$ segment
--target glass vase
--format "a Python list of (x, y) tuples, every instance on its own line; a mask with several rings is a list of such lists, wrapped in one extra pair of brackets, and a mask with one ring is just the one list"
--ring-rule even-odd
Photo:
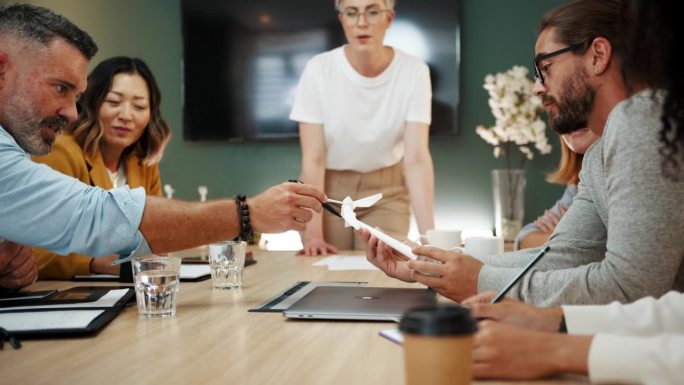
[(495, 224), (496, 234), (503, 237), (505, 241), (513, 241), (519, 232), (523, 224), (524, 214), (524, 193), (526, 181), (525, 171), (521, 169), (496, 169), (492, 171), (492, 178), (493, 194), (495, 214)]

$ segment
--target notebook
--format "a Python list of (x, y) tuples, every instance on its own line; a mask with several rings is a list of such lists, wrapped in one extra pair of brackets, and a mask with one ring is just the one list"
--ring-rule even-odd
[(56, 337), (90, 334), (100, 329), (113, 319), (127, 303), (134, 302), (135, 291), (129, 287), (111, 287), (99, 286), (97, 287), (76, 287), (62, 291), (53, 291), (46, 296), (39, 295), (37, 299), (30, 296), (19, 296), (0, 303), (0, 326), (20, 337)]
[(283, 312), (284, 316), (288, 318), (303, 319), (356, 320), (383, 321), (391, 321), (398, 322), (404, 313), (410, 308), (433, 305), (436, 300), (435, 292), (429, 289), (372, 287), (323, 287), (317, 287)]

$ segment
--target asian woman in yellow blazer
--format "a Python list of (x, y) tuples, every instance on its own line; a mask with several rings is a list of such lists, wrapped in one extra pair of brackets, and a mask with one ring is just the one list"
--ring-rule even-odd
[[(79, 117), (54, 143), (52, 152), (48, 155), (32, 158), (37, 162), (46, 164), (56, 170), (74, 177), (87, 184), (107, 189), (127, 185), (131, 188), (144, 187), (148, 195), (161, 195), (161, 186), (158, 165), (171, 135), (170, 128), (161, 115), (160, 108), (160, 92), (154, 77), (147, 65), (140, 58), (114, 57), (101, 62), (89, 75), (87, 88), (78, 103)], [(111, 266), (111, 262), (116, 256), (108, 258), (94, 258), (83, 255), (71, 254), (67, 256), (60, 256), (43, 249), (34, 249), (39, 271), (39, 279), (72, 279), (75, 275), (102, 274), (119, 274), (118, 266)]]

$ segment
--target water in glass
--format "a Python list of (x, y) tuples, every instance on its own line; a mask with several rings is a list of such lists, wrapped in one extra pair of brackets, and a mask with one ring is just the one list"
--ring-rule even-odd
[(174, 316), (176, 312), (176, 299), (179, 288), (179, 276), (177, 271), (169, 271), (149, 270), (138, 273), (135, 278), (135, 284), (138, 307), (141, 315), (152, 318), (161, 318)]

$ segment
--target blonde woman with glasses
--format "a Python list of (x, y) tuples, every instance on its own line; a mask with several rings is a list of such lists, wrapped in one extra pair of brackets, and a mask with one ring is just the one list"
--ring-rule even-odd
[[(170, 128), (161, 115), (160, 106), (161, 94), (151, 70), (141, 59), (125, 57), (113, 57), (100, 63), (89, 75), (86, 90), (78, 102), (79, 116), (63, 135), (58, 136), (49, 155), (34, 157), (34, 161), (46, 164), (56, 170), (79, 179), (86, 184), (107, 189), (127, 185), (131, 188), (144, 187), (147, 195), (161, 195), (161, 185), (158, 164), (171, 135)], [(35, 249), (39, 279), (69, 279), (75, 276), (96, 273), (119, 274), (119, 266), (112, 266), (111, 262), (116, 256), (108, 258), (93, 258), (89, 256), (73, 254), (62, 257), (43, 249)]]
[[(403, 240), (407, 236), (411, 206), (421, 233), (434, 227), (434, 171), (428, 143), (429, 126), (431, 122), (431, 86), (428, 66), (424, 62), (397, 49), (383, 44), (386, 32), (395, 18), (394, 0), (334, 0), (338, 18), (346, 36), (347, 44), (316, 56), (309, 61), (301, 77), (290, 118), (299, 122), (302, 162), (301, 180), (324, 190), (328, 197), (339, 199), (349, 196), (357, 198), (381, 192), (384, 198), (371, 208), (356, 210), (358, 218)], [(303, 254), (312, 255), (335, 253), (339, 250), (365, 249), (365, 243), (337, 218), (325, 213), (316, 215), (303, 234)]]

